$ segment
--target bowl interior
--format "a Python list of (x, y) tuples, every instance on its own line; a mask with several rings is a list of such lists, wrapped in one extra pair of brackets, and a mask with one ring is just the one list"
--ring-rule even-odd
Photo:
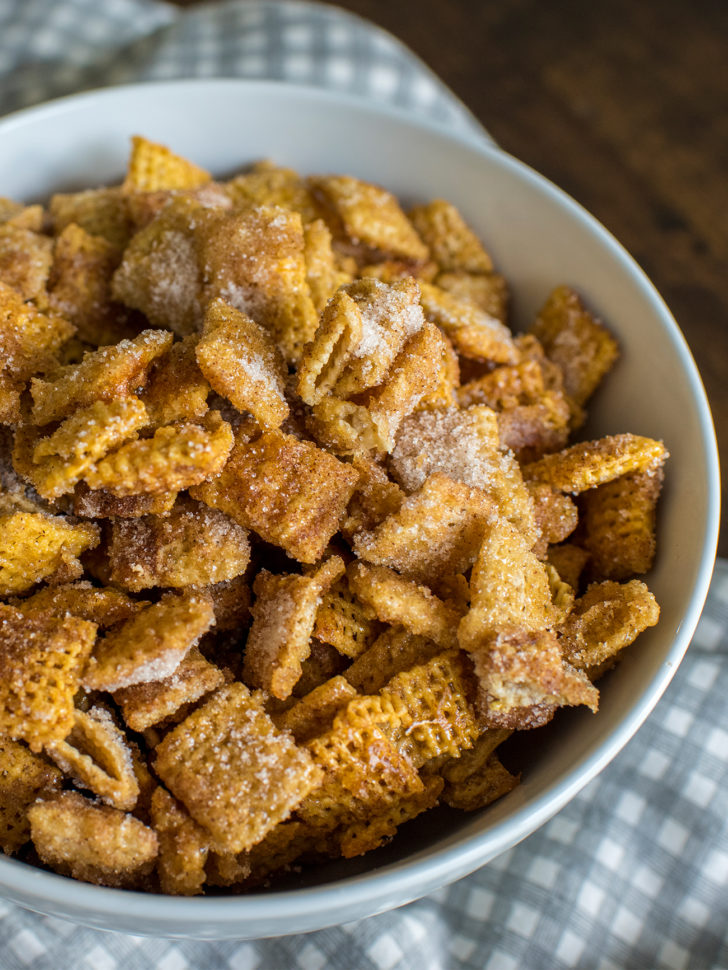
[(12, 116), (1, 122), (0, 194), (30, 201), (47, 197), (52, 192), (109, 184), (123, 174), (131, 134), (142, 133), (223, 176), (264, 157), (309, 173), (349, 173), (384, 185), (408, 203), (442, 196), (456, 204), (483, 239), (514, 291), (514, 330), (526, 328), (553, 285), (566, 282), (576, 288), (619, 338), (622, 358), (591, 405), (587, 436), (628, 431), (663, 439), (671, 454), (659, 516), (658, 559), (648, 581), (663, 609), (659, 626), (645, 634), (604, 682), (599, 716), (581, 710), (563, 712), (545, 732), (533, 732), (532, 752), (524, 754), (522, 786), (485, 812), (470, 816), (438, 809), (409, 824), (391, 847), (356, 862), (323, 866), (274, 892), (235, 899), (170, 899), (89, 887), (0, 858), (0, 884), (5, 894), (34, 909), (106, 928), (169, 935), (252, 937), (307, 930), (366, 915), (412, 899), (471, 870), (517, 842), (553, 814), (611, 759), (649, 713), (672, 676), (696, 625), (709, 582), (718, 527), (717, 455), (709, 411), (696, 369), (681, 334), (656, 292), (624, 250), (579, 206), (525, 166), (501, 152), (390, 111), (333, 94), (264, 82), (198, 81), (134, 86), (82, 95)]

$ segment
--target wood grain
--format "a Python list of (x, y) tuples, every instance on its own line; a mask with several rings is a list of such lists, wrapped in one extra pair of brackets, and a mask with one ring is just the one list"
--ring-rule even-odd
[[(593, 0), (588, 4), (571, 0), (402, 0), (338, 0), (339, 5), (374, 21), (399, 37), (426, 61), (459, 96), (505, 148), (556, 182), (598, 217), (628, 249), (653, 280), (680, 324), (699, 366), (713, 410), (722, 462), (728, 461), (728, 93), (728, 5), (722, 0), (643, 0)], [(724, 484), (720, 554), (728, 555), (728, 487)]]

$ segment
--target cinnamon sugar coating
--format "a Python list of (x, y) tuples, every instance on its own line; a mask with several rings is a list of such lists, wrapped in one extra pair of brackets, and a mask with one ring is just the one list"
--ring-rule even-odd
[(315, 786), (321, 775), (309, 754), (297, 746), (288, 734), (278, 730), (263, 710), (260, 698), (239, 682), (223, 688), (165, 737), (156, 750), (155, 766), (159, 775), (196, 821), (224, 849), (239, 852), (256, 844), (279, 822), (286, 818)]
[(154, 831), (135, 818), (112, 807), (96, 804), (75, 792), (67, 791), (46, 800), (37, 802), (29, 809), (29, 817), (33, 844), (41, 859), (55, 871), (94, 884), (130, 888), (141, 888), (145, 878), (152, 870), (158, 851), (158, 842)]
[(640, 576), (658, 555), (654, 522), (667, 453), (662, 442), (627, 432), (584, 442), (573, 435), (586, 419), (585, 405), (617, 357), (616, 341), (568, 286), (552, 291), (528, 334), (516, 335), (508, 326), (509, 287), (467, 214), (443, 199), (417, 201), (407, 214), (389, 190), (346, 175), (307, 175), (263, 161), (223, 182), (166, 146), (136, 135), (122, 185), (53, 196), (48, 208), (0, 198), (0, 595), (0, 731), (0, 848), (87, 882), (182, 895), (251, 891), (292, 866), (361, 855), (386, 843), (413, 817), (441, 803), (463, 811), (481, 810), (518, 784), (517, 766), (501, 745), (513, 731), (540, 727), (568, 705), (598, 706), (597, 679), (659, 616), (659, 607)]

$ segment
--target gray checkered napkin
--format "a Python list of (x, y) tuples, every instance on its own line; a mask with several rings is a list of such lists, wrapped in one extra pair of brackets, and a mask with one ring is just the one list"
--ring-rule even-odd
[[(304, 936), (265, 941), (208, 943), (145, 938), (86, 930), (57, 919), (41, 917), (0, 900), (0, 968), (122, 970), (323, 970), (476, 970), (528, 970), (578, 967), (587, 970), (694, 970), (728, 968), (728, 584), (728, 562), (718, 562), (703, 617), (684, 664), (646, 725), (606, 770), (541, 830), (470, 877), (397, 911)], [(73, 91), (138, 80), (214, 76), (270, 78), (347, 90), (487, 137), (467, 110), (410, 51), (386, 33), (341, 10), (312, 3), (230, 0), (184, 12), (154, 0), (0, 0), (0, 114)]]

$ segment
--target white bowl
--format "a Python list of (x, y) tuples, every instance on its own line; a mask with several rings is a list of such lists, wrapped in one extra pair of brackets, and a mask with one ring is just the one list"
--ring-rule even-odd
[(659, 516), (658, 559), (648, 581), (663, 609), (659, 625), (645, 634), (604, 683), (599, 715), (580, 710), (563, 711), (524, 768), (521, 786), (481, 814), (466, 815), (438, 809), (411, 823), (390, 847), (356, 861), (323, 866), (282, 890), (239, 897), (173, 898), (94, 887), (0, 857), (0, 894), (29, 908), (99, 928), (153, 935), (205, 938), (255, 938), (307, 931), (381, 912), (421, 896), (476, 869), (535, 830), (563, 806), (615, 756), (649, 714), (675, 672), (697, 624), (711, 577), (719, 522), (718, 466), (714, 432), (702, 384), (683, 336), (655, 289), (621, 246), (581, 207), (543, 178), (502, 151), (388, 110), (337, 94), (263, 82), (212, 80), (137, 85), (82, 94), (0, 120), (0, 194), (31, 201), (61, 190), (101, 185), (121, 178), (131, 135), (138, 132), (163, 143), (221, 176), (265, 156), (308, 173), (349, 173), (384, 185), (407, 201), (444, 197), (456, 204), (479, 232), (514, 290), (515, 328), (525, 328), (551, 288), (561, 281), (575, 286), (620, 339), (622, 359), (593, 404), (588, 432), (592, 435), (628, 431), (664, 439), (671, 453)]

